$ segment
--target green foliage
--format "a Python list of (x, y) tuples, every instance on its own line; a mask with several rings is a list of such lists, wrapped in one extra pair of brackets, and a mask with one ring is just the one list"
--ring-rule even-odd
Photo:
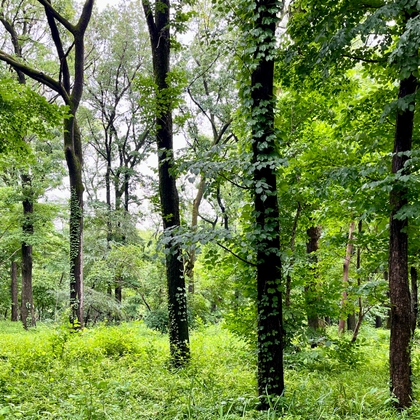
[[(360, 356), (360, 364), (350, 366), (343, 361), (342, 354), (336, 355), (333, 345), (327, 348), (327, 339), (318, 339), (316, 348), (302, 342), (294, 354), (287, 353), (286, 395), (270, 401), (270, 409), (262, 412), (256, 411), (255, 353), (242, 340), (218, 327), (201, 328), (191, 334), (192, 359), (189, 366), (181, 370), (168, 370), (168, 345), (166, 336), (147, 329), (142, 322), (111, 327), (105, 325), (89, 330), (73, 332), (66, 326), (55, 328), (43, 326), (25, 333), (19, 325), (3, 321), (0, 325), (0, 418), (5, 420), (23, 418), (31, 420), (40, 419), (145, 419), (195, 419), (206, 420), (225, 419), (272, 420), (325, 419), (331, 420), (363, 418), (367, 420), (417, 418), (420, 410), (415, 406), (405, 414), (398, 414), (390, 405), (387, 381), (387, 357), (389, 332), (382, 330), (365, 329), (363, 344), (355, 350)], [(418, 374), (420, 355), (417, 340), (414, 344), (414, 375)]]
[(42, 96), (38, 94), (29, 87), (21, 85), (15, 80), (8, 78), (4, 78), (0, 73), (0, 153), (10, 152), (14, 152), (26, 159), (29, 151), (23, 137), (35, 134), (44, 139), (48, 139), (54, 136), (54, 129), (62, 124), (63, 117), (67, 114), (66, 108), (51, 104)]
[(159, 331), (162, 333), (168, 333), (169, 317), (167, 308), (159, 308), (157, 309), (146, 313), (144, 317), (144, 321), (147, 327), (151, 329)]

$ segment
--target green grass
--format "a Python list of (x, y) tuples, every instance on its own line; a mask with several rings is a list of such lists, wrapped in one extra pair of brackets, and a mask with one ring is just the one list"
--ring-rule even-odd
[[(272, 401), (272, 408), (264, 413), (256, 410), (255, 352), (244, 342), (218, 326), (206, 327), (192, 333), (191, 339), (192, 361), (188, 368), (176, 371), (169, 369), (167, 336), (149, 330), (141, 323), (124, 324), (119, 326), (104, 326), (74, 334), (61, 327), (40, 326), (35, 330), (24, 332), (19, 325), (2, 321), (0, 325), (0, 419), (178, 419), (303, 419), (385, 419), (420, 418), (420, 409), (415, 406), (410, 412), (399, 414), (392, 409), (388, 389), (388, 331), (364, 329), (364, 342), (354, 350), (339, 346), (338, 341), (324, 343), (315, 349), (302, 345), (298, 352), (286, 356), (286, 396)], [(413, 361), (415, 375), (420, 365), (420, 353), (415, 347)]]

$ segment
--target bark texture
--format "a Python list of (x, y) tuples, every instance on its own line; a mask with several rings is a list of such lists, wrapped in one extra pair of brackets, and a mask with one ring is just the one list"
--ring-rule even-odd
[[(408, 237), (407, 232), (408, 220), (399, 220), (395, 218), (396, 213), (407, 204), (407, 188), (396, 185), (391, 191), (390, 196), (391, 211), (390, 220), (389, 263), (389, 287), (391, 310), (390, 364), (391, 390), (397, 400), (396, 405), (399, 409), (409, 407), (412, 403), (411, 365), (410, 347), (412, 319), (411, 314), (411, 301), (408, 274)], [(403, 153), (410, 151), (413, 131), (414, 111), (408, 107), (405, 111), (399, 112), (396, 119), (396, 126), (392, 164), (392, 170), (394, 174), (402, 172), (406, 174), (405, 164), (409, 158)], [(417, 79), (412, 75), (406, 79), (400, 81), (399, 98), (414, 94), (417, 88)]]
[[(179, 200), (175, 177), (173, 173), (174, 160), (173, 151), (172, 112), (170, 100), (165, 94), (168, 88), (167, 76), (170, 70), (170, 4), (169, 0), (156, 1), (153, 6), (148, 0), (143, 0), (143, 6), (149, 30), (152, 52), (154, 78), (157, 88), (158, 114), (156, 118), (156, 137), (158, 150), (160, 203), (164, 228), (167, 232), (180, 225)], [(177, 367), (184, 365), (189, 359), (190, 355), (189, 348), (189, 337), (187, 313), (187, 303), (181, 251), (179, 247), (169, 242), (167, 246), (166, 263), (166, 271), (168, 292), (169, 334), (171, 356), (172, 364)]]

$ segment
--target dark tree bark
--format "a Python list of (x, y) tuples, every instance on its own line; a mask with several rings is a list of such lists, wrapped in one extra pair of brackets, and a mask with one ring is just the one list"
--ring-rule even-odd
[(276, 166), (274, 161), (277, 156), (275, 144), (276, 140), (274, 125), (274, 62), (272, 49), (274, 46), (276, 22), (279, 5), (273, 9), (273, 2), (269, 0), (255, 1), (254, 31), (259, 34), (254, 40), (256, 48), (254, 56), (255, 68), (251, 74), (251, 90), (252, 108), (251, 106), (253, 166), (255, 222), (256, 236), (255, 243), (257, 258), (257, 299), (258, 321), (258, 388), (262, 410), (270, 407), (266, 395), (282, 395), (284, 388), (283, 353), (283, 333), (281, 279), (281, 267), (279, 229), (279, 212), (277, 199)]
[(19, 320), (19, 314), (18, 307), (19, 309), (18, 293), (17, 270), (17, 265), (15, 261), (12, 261), (11, 266), (11, 302), (12, 300), (11, 309), (11, 321), (16, 322)]
[(319, 280), (316, 265), (318, 261), (316, 254), (319, 246), (319, 241), (322, 229), (321, 226), (313, 226), (307, 229), (308, 240), (306, 244), (306, 249), (309, 261), (312, 266), (311, 269), (312, 278), (307, 286), (305, 286), (305, 294), (307, 317), (308, 327), (317, 330), (321, 329), (325, 326), (322, 320), (318, 315), (316, 309), (316, 305), (320, 298), (319, 294), (316, 287)]
[(31, 178), (29, 175), (22, 175), (22, 187), (25, 195), (22, 203), (23, 205), (23, 214), (24, 220), (22, 226), (23, 239), (21, 247), (22, 261), (22, 279), (21, 302), (21, 318), (24, 328), (28, 329), (29, 326), (34, 327), (36, 324), (33, 302), (32, 283), (32, 267), (33, 263), (32, 258), (32, 248), (31, 239), (34, 232), (33, 219), (33, 200)]
[[(183, 366), (190, 358), (186, 292), (181, 252), (180, 247), (169, 242), (167, 246), (168, 252), (166, 256), (166, 270), (168, 293), (169, 327), (169, 338), (172, 364), (177, 367)], [(156, 135), (158, 151), (159, 171), (159, 184), (161, 208), (164, 230), (169, 230), (180, 225), (179, 201), (175, 178), (173, 174), (174, 159), (173, 152), (172, 111), (169, 97), (162, 100), (156, 97), (158, 113), (156, 117)], [(159, 96), (163, 96), (168, 87), (167, 77), (170, 69), (170, 4), (169, 0), (156, 1), (153, 6), (148, 0), (143, 0), (143, 6), (148, 26), (151, 44), (154, 76)]]
[[(408, 237), (407, 233), (408, 219), (400, 220), (395, 218), (396, 213), (407, 204), (407, 190), (405, 186), (395, 185), (391, 191), (390, 196), (391, 211), (390, 220), (389, 261), (389, 287), (391, 310), (390, 364), (391, 390), (397, 400), (396, 404), (397, 408), (405, 408), (410, 406), (412, 402), (411, 364), (410, 346), (412, 318), (411, 313), (411, 302), (408, 275)], [(412, 108), (408, 107), (397, 114), (392, 165), (393, 174), (402, 173), (408, 174), (405, 164), (408, 158), (405, 152), (411, 151), (414, 115), (414, 97), (411, 102)], [(399, 98), (403, 98), (416, 92), (417, 86), (417, 78), (412, 75), (400, 81)]]

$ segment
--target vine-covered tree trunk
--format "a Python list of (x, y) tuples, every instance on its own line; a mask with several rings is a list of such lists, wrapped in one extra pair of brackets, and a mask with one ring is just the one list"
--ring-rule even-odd
[(32, 246), (31, 242), (34, 231), (33, 220), (33, 198), (32, 194), (31, 177), (26, 174), (21, 176), (22, 184), (22, 188), (24, 192), (23, 207), (23, 216), (24, 218), (22, 226), (23, 239), (21, 247), (22, 261), (22, 279), (21, 302), (21, 319), (24, 327), (26, 330), (30, 326), (34, 327), (36, 324), (33, 302), (32, 283), (32, 267), (33, 263), (32, 258)]
[(17, 265), (15, 261), (12, 261), (11, 266), (11, 302), (12, 300), (11, 309), (11, 321), (16, 322), (18, 321), (19, 317), (19, 313), (18, 309), (19, 305), (18, 298), (18, 293), (17, 272)]
[[(155, 1), (154, 10), (148, 0), (143, 0), (143, 6), (148, 26), (152, 51), (154, 77), (157, 89), (157, 98), (156, 135), (158, 151), (159, 171), (159, 186), (161, 209), (164, 229), (167, 231), (180, 225), (179, 200), (173, 169), (174, 164), (172, 122), (172, 109), (170, 100), (165, 93), (169, 88), (167, 79), (170, 68), (170, 0)], [(190, 355), (189, 350), (189, 337), (187, 313), (187, 303), (181, 251), (179, 247), (169, 242), (167, 246), (166, 263), (166, 270), (168, 293), (169, 335), (172, 365), (177, 366), (183, 366), (188, 360)]]
[(81, 148), (80, 133), (74, 116), (65, 122), (65, 131), (64, 135), (65, 153), (69, 173), (70, 187), (70, 220), (69, 224), (70, 234), (70, 304), (71, 313), (69, 318), (72, 325), (78, 328), (82, 328), (84, 321), (84, 310), (83, 299), (84, 295), (83, 286), (83, 196), (84, 188), (82, 180), (82, 152)]
[(317, 306), (317, 302), (321, 299), (317, 290), (317, 283), (319, 283), (318, 272), (316, 265), (318, 261), (316, 254), (319, 246), (318, 242), (321, 236), (322, 226), (313, 226), (307, 229), (308, 240), (306, 244), (306, 249), (309, 261), (311, 265), (311, 270), (310, 270), (312, 277), (309, 282), (305, 287), (305, 295), (308, 326), (309, 327), (315, 330), (320, 329), (324, 327), (322, 320), (318, 315), (316, 308)]
[[(410, 350), (411, 330), (411, 303), (408, 273), (408, 236), (407, 231), (408, 219), (400, 220), (394, 217), (400, 209), (407, 204), (407, 188), (401, 184), (393, 187), (390, 194), (391, 213), (390, 218), (389, 267), (389, 286), (391, 310), (390, 364), (391, 390), (397, 400), (397, 408), (408, 408), (412, 403), (411, 362)], [(410, 105), (403, 111), (397, 113), (392, 164), (392, 170), (394, 174), (401, 173), (408, 174), (405, 165), (408, 159), (407, 154), (411, 149), (414, 115), (414, 98), (411, 96)], [(417, 80), (415, 76), (411, 75), (407, 78), (400, 81), (399, 98), (404, 98), (415, 93), (417, 88)]]
[(279, 6), (270, 0), (255, 1), (253, 28), (255, 48), (253, 68), (251, 75), (251, 97), (252, 101), (251, 112), (253, 163), (255, 221), (255, 242), (257, 258), (257, 299), (258, 321), (258, 386), (262, 409), (270, 407), (266, 395), (282, 395), (284, 388), (283, 355), (283, 337), (280, 246), (279, 235), (279, 212), (277, 198), (276, 167), (276, 137), (274, 129), (274, 65), (275, 31)]

